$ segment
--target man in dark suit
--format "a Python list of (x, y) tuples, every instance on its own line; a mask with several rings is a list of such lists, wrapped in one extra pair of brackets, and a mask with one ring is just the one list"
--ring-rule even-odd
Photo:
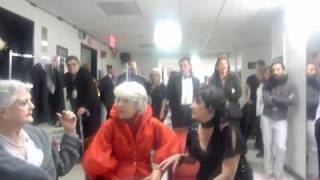
[(122, 82), (129, 81), (134, 81), (139, 83), (145, 87), (147, 90), (148, 86), (148, 83), (145, 78), (138, 74), (137, 64), (136, 61), (130, 60), (128, 63), (128, 75), (127, 72), (126, 72), (118, 76), (117, 80), (117, 84), (121, 84)]
[(92, 77), (88, 71), (88, 70), (79, 67), (79, 59), (75, 56), (68, 56), (66, 60), (68, 71), (65, 75), (65, 83), (67, 91), (67, 100), (69, 100), (72, 108), (75, 113), (79, 116), (83, 117), (83, 128), (84, 138), (86, 138), (94, 135), (98, 129), (100, 125), (100, 102), (98, 96), (97, 89), (95, 85)]
[(200, 83), (199, 79), (193, 76), (190, 58), (186, 57), (180, 59), (179, 62), (180, 69), (180, 73), (176, 75), (171, 75), (168, 84), (168, 94), (169, 106), (171, 111), (171, 115), (172, 123), (173, 128), (187, 127), (192, 124), (191, 111), (191, 105), (193, 100), (193, 96), (197, 87), (199, 87)]
[(107, 74), (101, 79), (99, 83), (100, 99), (105, 106), (107, 110), (107, 118), (111, 117), (110, 116), (110, 111), (115, 99), (114, 93), (115, 81), (115, 68), (111, 65), (107, 65)]

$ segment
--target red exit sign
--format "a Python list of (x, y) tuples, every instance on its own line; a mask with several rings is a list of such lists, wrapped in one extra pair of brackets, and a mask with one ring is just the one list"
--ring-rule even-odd
[(114, 34), (110, 34), (108, 38), (109, 40), (109, 47), (114, 48), (112, 49), (116, 48), (116, 38)]

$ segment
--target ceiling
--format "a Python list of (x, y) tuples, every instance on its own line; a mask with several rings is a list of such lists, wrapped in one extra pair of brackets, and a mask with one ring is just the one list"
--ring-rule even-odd
[(109, 34), (115, 34), (117, 38), (117, 48), (120, 52), (141, 53), (151, 53), (157, 51), (153, 43), (153, 27), (158, 20), (164, 18), (170, 18), (178, 21), (181, 25), (183, 34), (182, 45), (178, 51), (182, 53), (194, 52), (203, 53), (208, 53), (226, 51), (243, 46), (252, 46), (270, 43), (271, 22), (278, 16), (281, 10), (277, 3), (279, 0), (177, 0), (53, 0), (28, 0), (43, 9), (63, 19), (67, 22), (85, 31), (101, 41), (106, 42)]

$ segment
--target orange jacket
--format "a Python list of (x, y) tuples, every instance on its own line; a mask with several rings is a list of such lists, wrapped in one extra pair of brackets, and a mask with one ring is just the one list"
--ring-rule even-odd
[(157, 119), (152, 117), (152, 110), (149, 105), (140, 119), (141, 121), (135, 139), (133, 136), (130, 128), (127, 123), (116, 117), (117, 111), (114, 106), (111, 112), (113, 116), (103, 123), (84, 155), (83, 162), (83, 166), (86, 174), (90, 180), (97, 179), (105, 179), (112, 180), (116, 179), (121, 180), (132, 180), (141, 179), (147, 176), (152, 172), (151, 161), (151, 151), (155, 150), (153, 161), (158, 164), (168, 157), (181, 151), (179, 139), (173, 131), (164, 125)]

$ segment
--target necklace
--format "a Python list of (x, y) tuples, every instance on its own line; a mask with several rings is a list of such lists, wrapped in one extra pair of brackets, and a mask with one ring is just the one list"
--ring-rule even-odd
[(204, 123), (202, 122), (200, 123), (202, 128), (206, 129), (209, 128), (213, 127), (215, 124), (213, 120), (209, 120), (209, 121)]
[(22, 137), (23, 138), (23, 142), (20, 144), (18, 144), (14, 142), (9, 138), (6, 136), (2, 134), (2, 136), (3, 136), (5, 141), (9, 144), (16, 148), (17, 148), (21, 149), (26, 147), (26, 143), (24, 142), (26, 142), (24, 138)]

